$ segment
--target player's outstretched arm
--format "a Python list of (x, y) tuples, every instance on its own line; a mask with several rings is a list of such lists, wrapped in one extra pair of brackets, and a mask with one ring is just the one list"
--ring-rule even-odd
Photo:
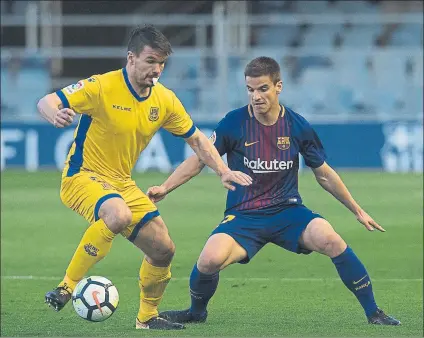
[(163, 199), (168, 194), (180, 186), (184, 184), (197, 175), (201, 172), (205, 165), (199, 160), (198, 156), (194, 154), (188, 158), (176, 168), (176, 170), (168, 177), (166, 181), (159, 186), (155, 186), (151, 187), (147, 190), (147, 196), (155, 203)]
[(63, 108), (62, 103), (60, 99), (56, 93), (52, 93), (47, 95), (40, 99), (37, 105), (38, 110), (44, 119), (45, 119), (56, 127), (61, 128), (68, 126), (72, 124), (75, 113), (72, 109), (67, 108)]
[[(176, 169), (168, 178), (164, 183), (159, 186), (150, 187), (147, 191), (147, 195), (153, 202), (157, 202), (163, 199), (168, 194), (200, 173), (205, 165), (204, 161), (211, 163), (210, 167), (221, 177), (222, 184), (228, 189), (235, 190), (235, 187), (230, 183), (237, 183), (241, 185), (250, 185), (252, 182), (251, 177), (239, 171), (231, 171), (223, 161), (215, 147), (205, 135), (199, 131), (196, 131), (187, 141), (196, 153), (188, 158), (181, 164)], [(203, 155), (203, 159), (199, 158)]]
[(216, 148), (208, 138), (203, 133), (198, 130), (196, 130), (192, 136), (186, 139), (186, 141), (191, 147), (203, 163), (212, 169), (221, 177), (221, 181), (225, 188), (231, 190), (235, 190), (235, 187), (230, 183), (235, 183), (244, 186), (252, 185), (252, 178), (248, 175), (239, 171), (233, 171), (225, 164)]
[(358, 204), (353, 198), (345, 185), (337, 173), (324, 161), (324, 164), (317, 168), (312, 169), (318, 182), (324, 189), (330, 193), (349, 209), (356, 217), (358, 221), (364, 225), (370, 232), (376, 229), (383, 232), (385, 231), (378, 223), (374, 221), (372, 217), (367, 214)]

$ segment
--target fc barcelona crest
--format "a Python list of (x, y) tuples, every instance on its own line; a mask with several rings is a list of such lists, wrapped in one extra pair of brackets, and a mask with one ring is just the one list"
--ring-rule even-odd
[(278, 137), (277, 142), (277, 147), (281, 150), (285, 150), (289, 149), (290, 145), (290, 138), (288, 137)]
[(151, 107), (150, 109), (149, 120), (152, 122), (154, 122), (158, 120), (159, 118), (159, 108), (157, 107)]

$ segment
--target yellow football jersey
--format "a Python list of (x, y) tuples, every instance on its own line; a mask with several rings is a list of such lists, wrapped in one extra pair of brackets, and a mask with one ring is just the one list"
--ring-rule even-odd
[(117, 181), (126, 181), (131, 179), (131, 172), (137, 161), (140, 154), (146, 147), (156, 132), (162, 127), (177, 136), (190, 137), (196, 129), (191, 118), (188, 114), (180, 101), (173, 92), (159, 83), (152, 87), (147, 97), (140, 97), (135, 91), (129, 81), (126, 68), (99, 75), (95, 75), (64, 88), (56, 92), (65, 108), (70, 108), (81, 115), (79, 122), (74, 135), (74, 141), (67, 157), (63, 174), (69, 177), (83, 170), (92, 171)]

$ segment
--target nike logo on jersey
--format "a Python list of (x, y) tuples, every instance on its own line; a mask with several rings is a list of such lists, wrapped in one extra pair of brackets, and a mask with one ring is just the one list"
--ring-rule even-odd
[(354, 286), (355, 285), (362, 281), (363, 279), (367, 277), (367, 275), (366, 275), (360, 279), (359, 280), (355, 282), (354, 280), (353, 282)]
[(124, 107), (119, 105), (115, 105), (115, 104), (111, 106), (115, 109), (116, 109), (124, 111), (131, 111), (131, 108), (129, 107)]
[(248, 143), (246, 140), (244, 145), (246, 146), (244, 147), (248, 147), (255, 144), (259, 142), (259, 141)]

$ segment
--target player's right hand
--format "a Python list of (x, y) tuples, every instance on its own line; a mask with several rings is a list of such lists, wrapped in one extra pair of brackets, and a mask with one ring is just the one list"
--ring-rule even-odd
[(73, 119), (76, 114), (75, 113), (72, 109), (68, 108), (64, 108), (57, 111), (53, 119), (53, 125), (57, 128), (63, 128), (68, 126), (72, 124), (73, 123)]
[(153, 203), (156, 203), (164, 199), (167, 194), (165, 187), (161, 186), (154, 186), (149, 188), (148, 189), (146, 194)]
[(236, 190), (235, 186), (230, 183), (235, 183), (240, 185), (243, 186), (248, 186), (252, 184), (252, 178), (248, 175), (242, 172), (238, 171), (230, 171), (232, 170), (225, 172), (221, 177), (221, 181), (224, 187), (229, 190), (234, 191)]

